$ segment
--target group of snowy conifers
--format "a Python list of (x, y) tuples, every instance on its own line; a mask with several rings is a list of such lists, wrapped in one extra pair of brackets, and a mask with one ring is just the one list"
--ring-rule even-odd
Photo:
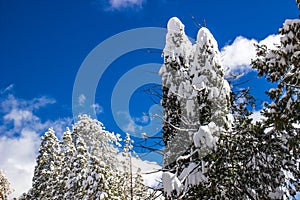
[[(162, 105), (164, 109), (162, 139), (165, 145), (162, 181), (162, 191), (166, 199), (263, 199), (267, 198), (280, 199), (294, 196), (299, 189), (300, 171), (299, 172), (300, 146), (299, 120), (300, 116), (300, 100), (299, 96), (300, 80), (300, 20), (287, 20), (280, 30), (281, 42), (275, 50), (270, 50), (263, 46), (257, 46), (257, 57), (252, 63), (253, 68), (257, 69), (259, 75), (278, 85), (268, 92), (271, 102), (266, 104), (262, 113), (266, 119), (255, 124), (251, 122), (249, 107), (251, 100), (247, 89), (242, 95), (232, 92), (229, 84), (225, 79), (217, 43), (208, 29), (203, 26), (199, 31), (194, 45), (184, 33), (184, 26), (177, 17), (169, 19), (165, 47), (163, 51), (164, 63), (159, 72), (162, 78)], [(140, 173), (132, 173), (130, 166), (130, 138), (126, 137), (123, 153), (124, 157), (122, 164), (118, 166), (117, 151), (119, 136), (104, 130), (102, 123), (83, 115), (71, 130), (67, 129), (60, 142), (50, 128), (43, 138), (37, 159), (32, 188), (20, 199), (144, 199), (151, 198)]]
[(160, 70), (163, 86), (162, 105), (164, 109), (164, 119), (162, 136), (165, 144), (163, 173), (162, 177), (163, 189), (166, 199), (192, 199), (196, 198), (207, 199), (231, 199), (235, 198), (246, 199), (278, 199), (294, 197), (299, 190), (300, 170), (299, 172), (300, 144), (299, 122), (300, 118), (300, 98), (299, 94), (300, 82), (300, 20), (286, 20), (279, 32), (281, 36), (280, 42), (275, 49), (270, 50), (265, 46), (257, 46), (257, 57), (252, 62), (252, 67), (257, 70), (259, 76), (265, 76), (268, 81), (276, 83), (277, 87), (267, 92), (271, 103), (265, 103), (262, 115), (266, 118), (260, 122), (254, 124), (249, 117), (251, 113), (250, 105), (253, 104), (253, 98), (249, 94), (249, 90), (242, 89), (236, 93), (232, 92), (228, 82), (224, 78), (224, 71), (220, 58), (217, 42), (207, 28), (203, 27), (199, 30), (195, 44), (191, 43), (184, 31), (184, 26), (177, 17), (169, 19), (164, 53), (164, 63)]
[(120, 136), (105, 130), (102, 123), (85, 115), (79, 116), (79, 121), (73, 125), (72, 132), (67, 128), (60, 142), (52, 129), (49, 129), (42, 138), (34, 172), (32, 187), (29, 191), (21, 196), (20, 199), (134, 199), (138, 200), (150, 195), (148, 189), (144, 184), (140, 169), (133, 171), (131, 160), (131, 141), (129, 135), (126, 136), (125, 141), (121, 157), (118, 150), (120, 140)]

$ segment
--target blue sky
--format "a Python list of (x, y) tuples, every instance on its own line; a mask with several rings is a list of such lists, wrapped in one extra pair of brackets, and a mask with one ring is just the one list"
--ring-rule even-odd
[[(198, 29), (192, 17), (193, 15), (201, 24), (205, 18), (207, 26), (213, 34), (217, 41), (226, 65), (230, 71), (238, 71), (247, 73), (242, 79), (251, 81), (241, 87), (252, 87), (252, 94), (259, 99), (257, 110), (261, 109), (260, 105), (265, 99), (264, 90), (269, 87), (263, 79), (256, 79), (256, 73), (249, 70), (249, 61), (253, 56), (252, 42), (263, 41), (270, 45), (276, 38), (277, 30), (287, 18), (297, 18), (299, 14), (294, 0), (266, 0), (240, 1), (236, 0), (226, 1), (209, 1), (195, 0), (191, 1), (175, 0), (122, 0), (48, 1), (18, 1), (0, 0), (0, 65), (1, 69), (0, 78), (0, 155), (7, 154), (0, 159), (0, 167), (6, 170), (10, 178), (17, 180), (18, 175), (29, 178), (34, 164), (35, 153), (39, 143), (39, 136), (43, 134), (45, 129), (52, 126), (57, 130), (58, 135), (62, 134), (64, 127), (72, 123), (72, 92), (77, 73), (84, 60), (95, 47), (110, 37), (127, 30), (143, 27), (158, 27), (165, 28), (169, 18), (176, 16), (185, 24), (186, 34), (192, 38), (196, 36)], [(114, 61), (101, 78), (96, 94), (96, 107), (98, 119), (103, 122), (108, 130), (123, 134), (122, 129), (134, 130), (140, 126), (149, 123), (147, 117), (143, 115), (153, 103), (148, 95), (141, 89), (137, 90), (129, 101), (130, 114), (119, 112), (120, 116), (124, 114), (126, 127), (117, 126), (111, 112), (111, 96), (115, 85), (120, 78), (135, 66), (147, 63), (162, 63), (161, 50), (148, 50), (142, 49), (122, 56)], [(27, 183), (16, 186), (18, 191), (28, 187)], [(152, 69), (140, 76), (147, 76), (156, 70)], [(18, 169), (19, 174), (13, 173), (9, 166), (13, 169)], [(148, 35), (141, 35), (146, 40), (150, 39)], [(85, 101), (84, 97), (80, 100)]]

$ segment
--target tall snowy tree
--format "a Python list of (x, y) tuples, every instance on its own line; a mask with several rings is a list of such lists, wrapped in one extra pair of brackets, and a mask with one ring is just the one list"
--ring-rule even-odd
[(88, 160), (87, 169), (87, 179), (83, 181), (83, 186), (86, 188), (88, 197), (90, 199), (107, 199), (108, 197), (107, 191), (111, 190), (112, 185), (107, 184), (107, 180), (110, 169), (106, 167), (104, 162), (100, 161), (96, 156), (90, 156), (90, 159)]
[[(167, 142), (164, 155), (164, 167), (170, 171), (163, 174), (163, 182), (166, 196), (176, 198), (180, 194), (184, 194), (193, 187), (208, 179), (204, 174), (207, 170), (203, 158), (212, 152), (216, 150), (216, 144), (221, 132), (231, 128), (232, 118), (229, 113), (230, 99), (230, 87), (227, 81), (223, 77), (223, 69), (221, 65), (217, 43), (208, 29), (203, 27), (198, 32), (196, 44), (192, 45), (184, 32), (184, 26), (179, 19), (174, 17), (169, 20), (168, 25), (168, 32), (166, 38), (166, 45), (164, 51), (165, 62), (160, 71), (162, 77), (163, 87), (163, 97), (162, 104), (164, 108), (164, 123), (168, 128), (168, 134), (164, 129), (163, 136)], [(173, 99), (176, 98), (176, 104), (168, 103), (168, 99)], [(175, 115), (176, 123), (172, 123)]]
[(64, 195), (65, 195), (67, 186), (66, 184), (68, 180), (68, 176), (71, 172), (71, 168), (72, 160), (74, 156), (76, 151), (75, 146), (73, 142), (72, 134), (69, 128), (66, 128), (66, 130), (64, 133), (62, 139), (64, 140), (60, 143), (61, 167), (60, 165), (61, 170), (60, 171), (58, 179), (57, 177), (57, 182), (54, 187), (54, 192), (53, 197), (56, 199), (63, 199)]
[(149, 196), (147, 188), (144, 183), (144, 178), (143, 178), (141, 173), (142, 173), (140, 168), (138, 168), (134, 181), (133, 188), (134, 199), (137, 200), (144, 200), (146, 198), (148, 199), (149, 197), (147, 196)]
[(71, 161), (71, 167), (70, 165), (71, 170), (69, 175), (68, 176), (67, 187), (67, 191), (65, 194), (65, 199), (73, 199), (71, 198), (79, 199), (83, 199), (87, 198), (87, 189), (83, 184), (84, 182), (87, 178), (87, 163), (89, 158), (89, 154), (85, 142), (80, 138), (78, 138), (76, 142), (76, 151)]
[(267, 145), (273, 147), (267, 155), (270, 163), (276, 163), (278, 167), (272, 168), (272, 174), (269, 175), (273, 177), (272, 183), (281, 193), (280, 199), (284, 196), (294, 196), (300, 189), (299, 185), (300, 175), (299, 167), (300, 153), (300, 131), (299, 127), (300, 121), (300, 38), (300, 19), (294, 20), (285, 20), (283, 27), (278, 30), (281, 35), (280, 44), (276, 49), (271, 50), (264, 46), (257, 46), (257, 58), (252, 62), (253, 68), (257, 69), (260, 76), (265, 76), (269, 82), (277, 83), (277, 87), (270, 89), (267, 93), (271, 100), (271, 103), (265, 103), (265, 107), (262, 113), (266, 119), (263, 124), (265, 131), (265, 137), (269, 137)]
[(2, 170), (0, 170), (0, 199), (3, 200), (8, 200), (9, 193), (10, 195), (12, 191), (12, 190), (10, 186), (10, 184), (7, 178)]
[(74, 124), (73, 129), (73, 137), (75, 140), (79, 137), (82, 138), (86, 145), (90, 154), (96, 156), (102, 161), (106, 163), (109, 167), (115, 168), (117, 161), (115, 155), (118, 151), (117, 147), (119, 144), (120, 136), (105, 130), (105, 128), (102, 123), (95, 119), (91, 119), (88, 115), (81, 115), (78, 122)]
[(174, 127), (180, 127), (181, 121), (181, 107), (178, 96), (176, 93), (182, 81), (185, 81), (186, 79), (185, 75), (187, 75), (186, 69), (187, 69), (190, 57), (190, 50), (192, 46), (190, 41), (184, 32), (184, 26), (178, 18), (174, 17), (168, 21), (168, 31), (166, 39), (166, 45), (163, 52), (164, 56), (164, 64), (160, 70), (160, 74), (162, 77), (162, 91), (163, 93), (161, 102), (164, 109), (164, 113), (163, 134), (163, 141), (167, 147), (169, 141), (174, 137), (178, 130)]
[(121, 179), (123, 183), (119, 186), (121, 186), (122, 198), (127, 199), (133, 199), (134, 196), (133, 191), (133, 178), (132, 161), (131, 152), (132, 148), (133, 148), (131, 139), (129, 134), (127, 132), (126, 135), (124, 142), (125, 143), (123, 149), (122, 155), (124, 160), (120, 163), (122, 163), (122, 177)]
[(52, 197), (54, 191), (53, 191), (60, 169), (61, 160), (60, 155), (60, 148), (58, 140), (53, 129), (50, 128), (41, 139), (41, 144), (38, 155), (37, 160), (37, 164), (34, 171), (33, 183), (32, 184), (32, 189), (30, 190), (27, 198), (32, 199), (48, 199)]
[(120, 183), (121, 183), (119, 187), (121, 190), (123, 200), (124, 199), (131, 199), (136, 200), (147, 199), (148, 197), (147, 189), (145, 185), (144, 186), (143, 178), (141, 174), (141, 170), (138, 168), (137, 172), (134, 171), (134, 164), (132, 160), (132, 154), (133, 142), (131, 139), (129, 134), (127, 132), (124, 142), (125, 143), (123, 148), (122, 157), (123, 159), (121, 163), (122, 163), (122, 168), (121, 172)]
[[(206, 41), (207, 30), (202, 29), (202, 34), (196, 38), (200, 48), (197, 54), (197, 47), (192, 51), (195, 56), (190, 62), (187, 79), (192, 78), (192, 82), (184, 80), (178, 85), (179, 89), (174, 92), (180, 105), (180, 117), (181, 125), (171, 127), (176, 130), (176, 135), (181, 134), (178, 138), (185, 132), (189, 133), (187, 138), (193, 138), (192, 142), (182, 142), (191, 149), (184, 154), (176, 154), (172, 152), (177, 149), (176, 145), (181, 144), (172, 138), (167, 144), (166, 158), (173, 154), (176, 162), (163, 173), (163, 183), (165, 195), (168, 199), (285, 199), (295, 198), (296, 193), (300, 190), (299, 152), (300, 146), (299, 114), (300, 108), (299, 100), (300, 78), (300, 20), (286, 20), (279, 32), (281, 36), (281, 42), (276, 49), (271, 50), (263, 46), (257, 46), (257, 57), (252, 63), (253, 67), (258, 70), (259, 76), (264, 76), (270, 81), (277, 84), (276, 88), (270, 89), (267, 93), (271, 99), (271, 103), (266, 103), (262, 113), (266, 119), (254, 124), (249, 116), (251, 112), (247, 108), (254, 103), (247, 89), (231, 96), (231, 100), (227, 92), (229, 88), (222, 92), (223, 96), (214, 95), (214, 90), (220, 91), (219, 83), (218, 79), (214, 79), (215, 74), (222, 76), (222, 70), (218, 71), (218, 65), (210, 65), (208, 60), (217, 60), (208, 48), (215, 45), (202, 45), (201, 41)], [(204, 80), (197, 87), (197, 82), (193, 82), (194, 77)], [(201, 102), (200, 106), (195, 104), (194, 97)], [(194, 96), (190, 91), (202, 92)], [(220, 97), (217, 103), (212, 101)], [(233, 119), (229, 114), (229, 105)], [(193, 131), (199, 125), (199, 131)], [(237, 101), (240, 97), (244, 101)], [(171, 150), (170, 145), (176, 147)], [(186, 99), (182, 104), (181, 99)], [(163, 68), (162, 73), (167, 71)]]

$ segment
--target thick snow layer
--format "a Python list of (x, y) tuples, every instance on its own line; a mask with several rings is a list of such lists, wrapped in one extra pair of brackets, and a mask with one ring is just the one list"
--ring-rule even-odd
[(212, 48), (217, 51), (218, 51), (218, 46), (217, 42), (211, 33), (207, 28), (203, 27), (198, 31), (197, 38), (197, 44), (199, 44), (201, 48), (202, 47), (205, 45), (210, 45), (208, 46)]
[(290, 27), (292, 27), (296, 25), (296, 24), (300, 24), (300, 19), (286, 19), (283, 25), (283, 29), (287, 29), (286, 30), (290, 29)]
[(207, 177), (204, 176), (200, 169), (200, 166), (193, 162), (191, 162), (182, 172), (179, 177), (179, 180), (185, 180), (185, 187), (192, 186), (190, 185), (195, 185), (199, 184), (199, 183), (204, 181), (204, 182), (208, 180)]
[(192, 49), (192, 44), (191, 42), (186, 35), (184, 31), (184, 26), (181, 22), (177, 17), (172, 17), (168, 22), (168, 31), (166, 37), (166, 45), (163, 51), (165, 58), (168, 57), (166, 61), (173, 61), (173, 62), (179, 59), (178, 57), (180, 56), (186, 60), (188, 59), (190, 52), (191, 47)]
[(176, 17), (172, 17), (168, 22), (167, 24), (167, 28), (169, 32), (173, 32), (180, 33), (184, 32), (184, 26), (180, 20)]
[(194, 144), (196, 148), (200, 148), (202, 147), (210, 149), (215, 149), (216, 147), (216, 140), (212, 134), (208, 126), (207, 125), (205, 126), (200, 126), (197, 132), (195, 133), (194, 134), (193, 138)]
[[(151, 187), (155, 187), (159, 185), (160, 181), (161, 181), (162, 173), (160, 170), (162, 167), (155, 162), (151, 162), (146, 160), (142, 160), (138, 158), (134, 157), (132, 157), (132, 165), (133, 173), (137, 173), (138, 168), (142, 169), (141, 170), (141, 174), (144, 180), (144, 184), (147, 186)], [(118, 154), (117, 156), (118, 160), (120, 163), (125, 160), (124, 156), (121, 155), (123, 154)]]
[(171, 196), (172, 192), (175, 191), (178, 193), (176, 194), (180, 194), (180, 191), (181, 193), (183, 187), (181, 183), (175, 174), (168, 172), (164, 172), (162, 176), (162, 180), (164, 188), (164, 192), (168, 195), (166, 196)]

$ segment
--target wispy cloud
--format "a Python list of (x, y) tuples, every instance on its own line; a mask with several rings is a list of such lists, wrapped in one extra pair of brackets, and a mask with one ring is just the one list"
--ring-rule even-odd
[(100, 3), (104, 5), (105, 5), (105, 10), (110, 11), (119, 11), (121, 10), (130, 8), (131, 9), (142, 9), (143, 5), (146, 1), (147, 0), (102, 0), (102, 1), (100, 0)]
[(233, 43), (222, 48), (221, 53), (221, 57), (223, 64), (225, 67), (227, 72), (247, 72), (251, 70), (250, 63), (251, 65), (251, 59), (254, 59), (256, 55), (256, 50), (254, 44), (263, 44), (268, 46), (268, 48), (273, 49), (277, 47), (273, 44), (279, 44), (280, 42), (280, 35), (271, 35), (259, 42), (257, 40), (253, 39), (248, 39), (244, 37), (240, 36), (237, 37), (233, 42)]
[(132, 119), (129, 119), (129, 123), (128, 121), (127, 125), (124, 126), (124, 131), (128, 132), (129, 133), (135, 133), (137, 128), (139, 128), (139, 125), (138, 127)]
[(91, 107), (94, 108), (96, 114), (104, 113), (103, 112), (103, 107), (96, 103), (97, 104), (92, 104)]
[(134, 118), (134, 121), (144, 124), (145, 124), (149, 123), (150, 119), (149, 115), (148, 115), (144, 113), (143, 116)]
[(123, 129), (122, 130), (126, 132), (131, 134), (134, 133), (135, 133), (142, 130), (142, 126), (140, 126), (136, 125), (135, 121), (133, 120), (129, 114), (129, 113), (121, 111), (120, 110), (117, 114), (121, 117), (124, 125), (121, 127), (119, 127)]
[(5, 93), (1, 93), (0, 98), (1, 101), (0, 108), (0, 169), (4, 170), (11, 183), (12, 188), (16, 191), (12, 195), (12, 197), (17, 197), (28, 190), (31, 186), (31, 182), (33, 175), (36, 155), (40, 144), (40, 137), (49, 127), (53, 127), (59, 137), (61, 136), (66, 127), (71, 125), (71, 118), (65, 118), (52, 121), (53, 120), (42, 121), (35, 113), (41, 108), (51, 104), (56, 103), (54, 99), (46, 97), (41, 97), (28, 100), (18, 98), (13, 95), (8, 93), (12, 88), (8, 90), (4, 89)]
[(86, 98), (84, 94), (81, 94), (78, 98), (78, 104), (81, 106), (83, 106), (86, 100)]
[(0, 90), (0, 94), (3, 94), (10, 91), (14, 88), (14, 84), (10, 84), (10, 85), (5, 88), (6, 89)]

